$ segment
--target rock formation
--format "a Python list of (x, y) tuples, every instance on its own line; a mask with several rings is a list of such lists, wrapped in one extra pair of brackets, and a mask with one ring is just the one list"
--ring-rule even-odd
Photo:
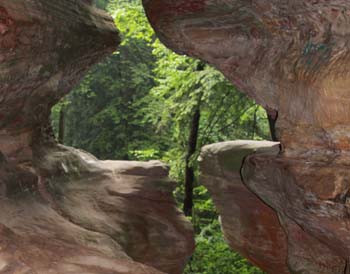
[(240, 171), (243, 159), (248, 155), (255, 153), (270, 153), (275, 156), (279, 153), (279, 145), (271, 142), (256, 142), (239, 141), (235, 142), (227, 142), (206, 146), (202, 150), (200, 158), (201, 182), (207, 187), (211, 194), (221, 217), (221, 223), (225, 237), (232, 247), (258, 266), (265, 271), (269, 273), (273, 272), (283, 274), (289, 273), (285, 264), (287, 257), (287, 253), (286, 236), (279, 222), (277, 214), (244, 186), (241, 179)]
[[(261, 232), (262, 241), (269, 242), (273, 232), (275, 237), (275, 245), (287, 250), (286, 267), (290, 273), (303, 273), (322, 274), (349, 273), (350, 241), (349, 193), (350, 187), (350, 137), (349, 82), (350, 2), (341, 0), (328, 1), (293, 0), (289, 1), (273, 0), (249, 1), (237, 0), (143, 0), (149, 19), (161, 40), (171, 49), (206, 61), (222, 71), (233, 84), (271, 112), (279, 113), (276, 127), (281, 146), (280, 153), (254, 153), (241, 158), (241, 175), (245, 189), (238, 180), (236, 171), (211, 170), (210, 174), (218, 183), (225, 190), (232, 188), (241, 191), (246, 198), (245, 202), (237, 198), (234, 194), (212, 190), (219, 209), (227, 218), (223, 217), (223, 226), (230, 244), (269, 273), (276, 274), (282, 273), (271, 266), (283, 262), (284, 250), (278, 261), (270, 262), (271, 253), (267, 252), (264, 261), (258, 241), (254, 247), (251, 241), (257, 241), (255, 236), (247, 239), (236, 229), (227, 227), (241, 224), (243, 231), (248, 232), (258, 226), (264, 226)], [(251, 204), (262, 210), (261, 217), (249, 222), (252, 211)], [(231, 154), (240, 153), (240, 146), (232, 145)], [(220, 159), (222, 153), (228, 154), (224, 146), (214, 158)], [(277, 216), (285, 234), (284, 241), (276, 220)], [(266, 224), (264, 220), (265, 215), (274, 220)], [(242, 209), (237, 216), (238, 209), (230, 212), (231, 207)], [(239, 241), (247, 243), (243, 247)], [(246, 213), (247, 220), (241, 216)], [(207, 182), (209, 189), (212, 182)]]
[[(200, 161), (202, 174), (201, 181), (209, 190), (212, 195), (215, 204), (221, 216), (222, 227), (226, 238), (232, 248), (240, 253), (267, 273), (277, 273), (281, 274), (296, 273), (317, 273), (321, 274), (332, 273), (344, 273), (345, 265), (344, 259), (336, 255), (326, 246), (304, 231), (296, 224), (287, 218), (279, 220), (279, 215), (262, 201), (243, 184), (240, 170), (246, 156), (254, 157), (266, 160), (267, 156), (274, 158), (279, 154), (279, 143), (252, 141), (232, 141), (207, 146), (202, 149)], [(265, 182), (263, 177), (259, 177), (254, 180), (257, 184)], [(245, 178), (250, 176), (248, 171), (244, 170)], [(254, 171), (251, 175), (256, 176), (262, 176)], [(277, 192), (270, 195), (278, 195)]]
[(0, 0), (0, 209), (0, 273), (51, 274), (166, 273), (180, 273), (194, 246), (192, 228), (181, 212), (177, 210), (172, 195), (174, 185), (168, 178), (167, 168), (159, 162), (138, 163), (134, 162), (100, 161), (85, 152), (55, 144), (49, 123), (50, 108), (61, 98), (70, 91), (92, 65), (114, 51), (119, 42), (118, 34), (111, 18), (103, 12), (92, 7), (90, 0), (20, 0), (14, 1)]

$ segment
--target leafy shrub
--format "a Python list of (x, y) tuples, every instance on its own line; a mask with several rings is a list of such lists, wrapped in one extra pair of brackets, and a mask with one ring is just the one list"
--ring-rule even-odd
[(237, 253), (232, 251), (226, 243), (224, 239), (221, 231), (219, 222), (216, 219), (213, 223), (204, 228), (200, 234), (196, 238), (196, 250), (189, 263), (188, 263), (184, 272), (186, 274), (263, 274), (263, 272), (250, 264), (247, 260), (243, 258)]

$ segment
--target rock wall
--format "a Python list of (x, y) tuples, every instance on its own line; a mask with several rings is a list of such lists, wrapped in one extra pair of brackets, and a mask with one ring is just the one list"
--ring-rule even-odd
[[(202, 149), (200, 160), (201, 176), (201, 181), (208, 189), (220, 214), (223, 231), (226, 239), (232, 248), (240, 253), (267, 273), (311, 273), (316, 274), (343, 273), (346, 266), (345, 260), (334, 252), (324, 244), (305, 231), (292, 219), (277, 213), (250, 190), (246, 186), (243, 182), (250, 180), (257, 185), (266, 184), (266, 180), (271, 181), (271, 175), (276, 176), (273, 180), (280, 180), (273, 166), (269, 169), (270, 173), (268, 178), (255, 170), (249, 170), (250, 166), (247, 159), (260, 159), (263, 163), (268, 158), (276, 158), (280, 152), (279, 143), (255, 141), (232, 141), (206, 146)], [(284, 190), (285, 196), (279, 197), (283, 192), (273, 191), (269, 194), (273, 197), (283, 199), (285, 204), (290, 200), (295, 198), (290, 190)], [(281, 181), (282, 185), (287, 178)], [(265, 167), (272, 163), (268, 162)], [(254, 175), (254, 179), (249, 178)]]
[(245, 257), (265, 271), (269, 273), (273, 272), (282, 274), (289, 273), (285, 263), (287, 259), (287, 245), (285, 232), (281, 226), (277, 215), (273, 210), (261, 201), (258, 197), (248, 190), (242, 182), (240, 171), (244, 158), (248, 155), (256, 153), (269, 153), (275, 156), (279, 153), (279, 143), (263, 142), (234, 141), (205, 146), (202, 150), (200, 158), (201, 181), (208, 189), (220, 214), (221, 223), (225, 238), (233, 249), (240, 252)]
[[(202, 59), (218, 68), (241, 90), (267, 109), (278, 114), (276, 127), (282, 150), (278, 155), (254, 154), (242, 159), (241, 175), (248, 195), (254, 194), (276, 213), (286, 235), (287, 263), (290, 273), (349, 273), (348, 260), (350, 255), (349, 204), (350, 174), (350, 139), (349, 82), (350, 2), (341, 0), (328, 1), (324, 0), (313, 1), (301, 0), (282, 1), (278, 0), (245, 1), (241, 0), (143, 0), (149, 18), (159, 37), (167, 46), (178, 52)], [(242, 200), (226, 201), (225, 195), (213, 190), (214, 198), (223, 213)], [(241, 247), (235, 242), (232, 247), (239, 248), (243, 254), (259, 265), (264, 265), (249, 252), (251, 247)], [(217, 170), (215, 174), (222, 179), (237, 183), (237, 174), (221, 176), (222, 171)], [(265, 268), (270, 273), (281, 273), (276, 270)]]
[(39, 171), (38, 180), (28, 180), (24, 178), (4, 190), (4, 194), (0, 196), (0, 204), (2, 209), (0, 213), (1, 227), (0, 248), (0, 273), (36, 273), (40, 274), (55, 273), (104, 273), (182, 273), (186, 261), (193, 249), (193, 234), (191, 225), (180, 211), (176, 207), (172, 195), (175, 185), (168, 178), (168, 168), (158, 161), (150, 162), (100, 161), (83, 151), (60, 146), (40, 150), (40, 157), (35, 164)]
[(168, 178), (168, 169), (159, 162), (138, 163), (134, 162), (100, 161), (85, 152), (59, 145), (55, 142), (49, 122), (50, 108), (69, 92), (91, 66), (115, 50), (120, 41), (116, 28), (112, 20), (107, 14), (92, 7), (90, 0), (20, 0), (14, 1), (0, 0), (0, 209), (0, 273), (43, 274), (71, 274), (92, 273), (96, 274), (123, 273), (181, 273), (187, 260), (194, 248), (193, 233), (191, 225), (176, 207), (172, 194), (174, 186)]

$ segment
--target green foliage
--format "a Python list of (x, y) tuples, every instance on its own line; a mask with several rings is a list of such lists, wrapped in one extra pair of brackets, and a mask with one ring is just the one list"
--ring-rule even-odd
[(108, 0), (93, 0), (93, 3), (97, 8), (102, 9), (106, 9), (106, 8), (108, 4)]
[(213, 223), (205, 227), (202, 231), (196, 238), (196, 251), (190, 262), (188, 263), (184, 272), (186, 274), (262, 274), (262, 272), (248, 263), (246, 260), (236, 253), (229, 249), (223, 238), (218, 221), (214, 221)]
[(58, 136), (59, 120), (60, 112), (62, 108), (66, 107), (69, 103), (66, 99), (63, 99), (51, 109), (51, 119), (53, 128), (56, 133), (56, 136)]
[(139, 0), (95, 0), (98, 7), (107, 9), (115, 19), (116, 24), (120, 30), (123, 41), (119, 49), (102, 63), (95, 66), (69, 95), (52, 109), (52, 123), (57, 135), (60, 112), (63, 107), (65, 115), (65, 129), (64, 144), (87, 150), (102, 159), (121, 159), (140, 160), (163, 159), (170, 167), (170, 175), (179, 184), (174, 194), (180, 208), (184, 197), (184, 169), (191, 121), (194, 111), (199, 108), (201, 115), (197, 150), (191, 159), (191, 163), (196, 172), (197, 181), (194, 191), (194, 213), (191, 219), (195, 227), (197, 247), (196, 251), (185, 271), (188, 274), (260, 274), (260, 272), (249, 264), (236, 253), (231, 251), (224, 241), (217, 219), (218, 215), (208, 192), (199, 182), (197, 157), (202, 146), (211, 143), (237, 139), (269, 139), (267, 119), (264, 110), (238, 91), (214, 68), (200, 61), (176, 54), (169, 50), (157, 39), (147, 20)]
[(140, 161), (146, 161), (154, 159), (158, 159), (160, 158), (158, 150), (154, 149), (150, 148), (152, 149), (137, 150), (131, 151), (131, 153), (134, 157)]
[(208, 65), (193, 59), (175, 54), (166, 48), (157, 40), (153, 45), (153, 53), (156, 58), (156, 66), (154, 70), (156, 78), (156, 84), (145, 99), (147, 108), (143, 110), (146, 119), (156, 125), (159, 133), (170, 135), (181, 152), (187, 146), (188, 124), (194, 111), (200, 104), (201, 112), (200, 137), (198, 148), (210, 143), (236, 139), (264, 139), (268, 138), (267, 118), (264, 110), (235, 89), (224, 77), (220, 72)]
[[(76, 89), (65, 98), (65, 111), (66, 117), (65, 144), (84, 149), (103, 159), (137, 159), (139, 154), (133, 152), (138, 151), (160, 150), (158, 142), (154, 141), (153, 126), (145, 124), (142, 116), (138, 111), (142, 106), (141, 100), (154, 85), (154, 77), (153, 73), (154, 59), (150, 44), (153, 38), (153, 31), (149, 25), (140, 5), (131, 5), (122, 5), (112, 11), (116, 22), (120, 29), (124, 41), (117, 51), (103, 63), (99, 64), (92, 69)], [(56, 133), (58, 129), (57, 116), (59, 105), (53, 109), (53, 125)], [(109, 3), (110, 10), (114, 3)], [(159, 154), (153, 153), (154, 158)]]

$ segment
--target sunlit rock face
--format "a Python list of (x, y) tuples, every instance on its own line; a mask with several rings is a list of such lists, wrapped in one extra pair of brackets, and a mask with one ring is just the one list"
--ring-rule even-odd
[(178, 1), (172, 0), (144, 0), (144, 5), (150, 20), (162, 41), (178, 52), (201, 58), (217, 67), (241, 90), (249, 95), (261, 105), (279, 111), (279, 134), (286, 148), (294, 153), (314, 149), (340, 150), (349, 148), (348, 126), (350, 121), (350, 113), (347, 108), (350, 95), (347, 88), (349, 84), (348, 76), (349, 72), (348, 64), (349, 56), (348, 44), (350, 28), (348, 27), (350, 2), (346, 1), (307, 1), (303, 0), (283, 1), (203, 0)]
[[(220, 214), (223, 231), (226, 239), (232, 248), (240, 253), (267, 273), (311, 273), (315, 274), (344, 273), (345, 265), (345, 260), (311, 235), (307, 233), (295, 222), (287, 216), (283, 217), (267, 205), (245, 186), (242, 180), (241, 168), (245, 158), (265, 160), (270, 157), (274, 159), (280, 152), (279, 143), (255, 141), (232, 141), (206, 146), (202, 149), (200, 160), (201, 176), (201, 181), (209, 190)], [(244, 179), (248, 180), (252, 176), (258, 176), (252, 182), (258, 184), (266, 184), (265, 180), (272, 180), (271, 175), (267, 177), (263, 176), (255, 170), (248, 170), (250, 164), (244, 164), (243, 169)], [(293, 194), (287, 190), (290, 196), (281, 197), (287, 205), (289, 199), (294, 199)], [(280, 195), (278, 191), (271, 191), (271, 197)], [(273, 176), (279, 176), (272, 172)], [(266, 166), (270, 165), (269, 161)]]
[(272, 272), (284, 274), (289, 272), (286, 265), (287, 255), (287, 239), (284, 231), (280, 224), (277, 214), (248, 189), (242, 182), (240, 172), (241, 167), (244, 157), (250, 154), (258, 152), (266, 152), (276, 156), (279, 152), (279, 144), (270, 142), (256, 142), (238, 141), (236, 142), (227, 142), (206, 146), (202, 150), (200, 158), (200, 162), (201, 176), (200, 181), (207, 187), (211, 194), (221, 217), (221, 223), (225, 237), (232, 248), (239, 252), (266, 272), (270, 273)]
[[(350, 97), (349, 82), (350, 2), (340, 0), (331, 1), (323, 0), (317, 1), (295, 0), (291, 1), (198, 0), (177, 1), (172, 0), (143, 0), (150, 21), (163, 42), (175, 51), (202, 59), (218, 68), (241, 90), (266, 108), (278, 112), (277, 134), (281, 142), (282, 151), (277, 155), (254, 154), (245, 158), (242, 165), (241, 175), (245, 186), (277, 214), (288, 239), (287, 251), (288, 257), (287, 264), (291, 273), (343, 273), (350, 270), (344, 268), (350, 255), (350, 220), (349, 216), (350, 162), (350, 111), (348, 106)], [(317, 257), (311, 253), (316, 252), (324, 247), (328, 248), (324, 266), (317, 268)], [(300, 229), (304, 232), (303, 237), (297, 236)], [(226, 208), (233, 205), (226, 201)]]
[(70, 273), (96, 273), (100, 274), (111, 273), (181, 273), (187, 258), (193, 250), (193, 238), (191, 225), (175, 205), (172, 195), (175, 185), (168, 178), (168, 169), (160, 162), (101, 161), (82, 151), (61, 146), (40, 151), (40, 156), (35, 163), (40, 173), (38, 181), (34, 185), (21, 183), (9, 186), (0, 200), (1, 209), (0, 214), (1, 226), (0, 249), (0, 262), (3, 261), (5, 271), (15, 270), (15, 272), (0, 272), (1, 273), (17, 273), (28, 268), (28, 273), (53, 274)]
[(159, 162), (138, 163), (130, 162), (100, 161), (85, 152), (57, 145), (54, 139), (48, 122), (51, 107), (74, 87), (90, 67), (115, 50), (120, 41), (112, 19), (107, 14), (92, 7), (90, 0), (20, 0), (14, 1), (0, 0), (0, 209), (0, 273), (43, 274), (105, 274), (127, 273), (132, 274), (155, 273), (181, 273), (194, 247), (192, 228), (181, 212), (177, 210), (172, 195), (174, 185), (168, 178), (168, 169)]

